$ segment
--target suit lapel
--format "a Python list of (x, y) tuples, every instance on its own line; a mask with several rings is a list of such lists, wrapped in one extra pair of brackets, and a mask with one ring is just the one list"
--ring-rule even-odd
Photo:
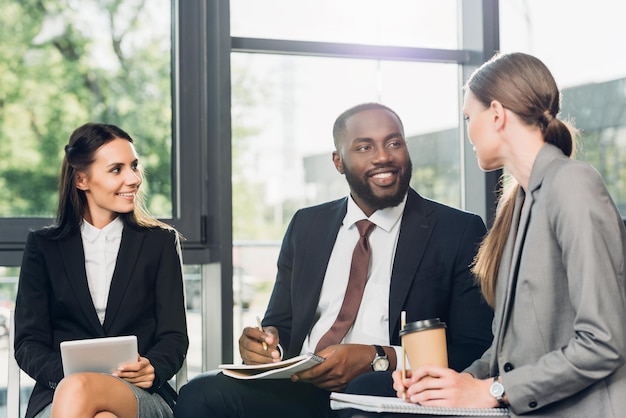
[[(301, 275), (302, 279), (297, 282), (301, 285), (295, 290), (294, 299), (303, 302), (302, 306), (293, 307), (302, 313), (302, 318), (309, 318), (313, 321), (330, 256), (334, 246), (338, 232), (347, 211), (347, 199), (343, 199), (326, 210), (321, 211), (313, 218), (309, 227), (307, 236), (303, 239), (307, 241), (305, 253), (302, 258)], [(293, 341), (303, 341), (313, 323), (309, 323), (302, 327), (298, 326), (294, 331)]]
[(84, 250), (80, 233), (72, 234), (67, 240), (59, 241), (58, 245), (70, 286), (75, 295), (77, 301), (83, 312), (83, 316), (89, 324), (94, 330), (96, 334), (102, 334), (103, 330), (98, 318), (91, 296), (87, 279), (85, 264)]
[(409, 189), (407, 200), (401, 223), (399, 236), (393, 266), (390, 288), (389, 305), (389, 327), (390, 339), (394, 328), (399, 319), (401, 310), (414, 279), (417, 270), (420, 265), (436, 221), (429, 215), (432, 211), (423, 198), (416, 193), (413, 189)]
[[(509, 313), (512, 308), (517, 279), (517, 272), (519, 268), (520, 257), (525, 237), (525, 232), (529, 219), (531, 204), (531, 198), (526, 199), (524, 191), (520, 188), (516, 197), (511, 228), (508, 235), (500, 265), (498, 275), (498, 283), (505, 284), (504, 291), (497, 291), (496, 300), (496, 304), (498, 304), (498, 299), (502, 299), (502, 314), (495, 320), (499, 321), (496, 327), (499, 331), (497, 335), (498, 352), (502, 343), (509, 317)], [(492, 373), (498, 373), (496, 364), (497, 356), (493, 356)]]
[[(531, 220), (531, 211), (535, 200), (533, 195), (540, 189), (547, 171), (555, 158), (562, 157), (563, 153), (556, 147), (550, 144), (546, 143), (541, 149), (534, 162), (528, 184), (528, 192), (526, 193), (520, 188), (516, 199), (514, 217), (502, 260), (498, 280), (506, 279), (506, 290), (504, 294), (498, 292), (498, 297), (504, 297), (502, 313), (500, 318), (497, 353), (500, 349), (513, 307), (522, 253), (529, 224)], [(507, 248), (510, 248), (511, 242), (514, 242), (511, 257), (506, 256)]]
[(107, 304), (104, 325), (105, 331), (109, 330), (120, 308), (122, 301), (133, 275), (133, 271), (140, 252), (144, 236), (142, 233), (125, 226), (123, 230), (122, 237), (110, 288)]

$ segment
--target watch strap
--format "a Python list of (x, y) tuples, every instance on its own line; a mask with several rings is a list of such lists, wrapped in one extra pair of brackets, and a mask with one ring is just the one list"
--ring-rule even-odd
[(373, 345), (376, 351), (374, 358), (371, 363), (371, 367), (373, 371), (384, 371), (388, 370), (389, 366), (389, 360), (387, 355), (384, 349), (379, 345)]
[(385, 357), (387, 356), (385, 351), (384, 350), (382, 346), (378, 345), (373, 345), (374, 349), (375, 348), (377, 355), (377, 357)]

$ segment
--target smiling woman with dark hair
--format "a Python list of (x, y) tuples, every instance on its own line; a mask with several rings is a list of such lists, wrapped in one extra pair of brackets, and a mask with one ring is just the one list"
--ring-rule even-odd
[[(16, 304), (16, 321), (15, 354), (20, 367), (36, 381), (26, 412), (26, 418), (35, 417), (73, 418), (82, 417), (171, 417), (176, 394), (167, 382), (182, 366), (188, 347), (186, 327), (179, 235), (173, 228), (149, 216), (141, 206), (140, 193), (143, 177), (131, 136), (114, 125), (90, 123), (75, 129), (66, 147), (62, 168), (56, 225), (29, 233), (21, 267)], [(137, 335), (139, 351), (137, 361), (122, 365), (111, 374), (81, 373), (63, 376), (59, 344), (64, 341), (120, 335)]]

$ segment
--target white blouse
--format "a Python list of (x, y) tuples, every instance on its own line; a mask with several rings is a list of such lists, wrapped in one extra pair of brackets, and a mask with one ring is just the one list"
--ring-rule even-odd
[(105, 314), (110, 287), (120, 246), (123, 227), (123, 221), (118, 217), (102, 229), (98, 229), (84, 219), (81, 226), (81, 235), (84, 249), (86, 273), (90, 292), (95, 309), (101, 324), (104, 323)]

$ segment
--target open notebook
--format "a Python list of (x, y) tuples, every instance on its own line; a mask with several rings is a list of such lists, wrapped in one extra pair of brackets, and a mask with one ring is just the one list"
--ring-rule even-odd
[(385, 413), (400, 413), (430, 415), (453, 416), (461, 416), (465, 417), (476, 416), (510, 416), (508, 408), (464, 408), (434, 407), (424, 406), (408, 402), (400, 398), (363, 395), (348, 394), (332, 392), (330, 396), (331, 408), (335, 410), (341, 409), (352, 408), (370, 412)]
[(133, 335), (134, 336), (105, 337), (99, 338), (67, 341), (61, 342), (60, 347), (64, 376), (79, 372), (97, 372), (111, 374), (120, 364), (138, 361), (137, 337)]
[(293, 374), (310, 368), (323, 362), (325, 359), (312, 353), (309, 353), (279, 362), (254, 365), (245, 365), (223, 364), (218, 366), (225, 375), (239, 379), (289, 379)]

